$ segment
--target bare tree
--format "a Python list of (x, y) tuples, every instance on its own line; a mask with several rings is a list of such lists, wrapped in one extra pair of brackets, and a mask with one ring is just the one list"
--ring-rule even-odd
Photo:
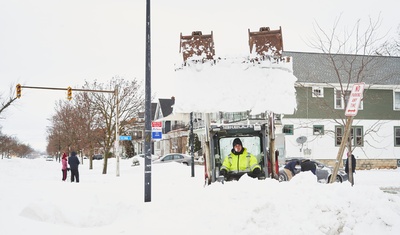
[(2, 134), (0, 130), (0, 148), (1, 158), (3, 159), (4, 157), (9, 158), (12, 156), (23, 157), (35, 151), (29, 146), (19, 142), (16, 138), (11, 136)]
[[(141, 88), (141, 84), (135, 79), (130, 81), (125, 80), (121, 78), (113, 78), (107, 83), (99, 83), (95, 81), (92, 83), (86, 82), (81, 90), (88, 90), (75, 94), (73, 101), (59, 101), (56, 105), (56, 114), (51, 118), (52, 126), (48, 128), (48, 139), (49, 141), (48, 150), (52, 149), (54, 152), (54, 146), (58, 146), (58, 149), (81, 151), (89, 152), (90, 159), (92, 157), (95, 148), (101, 148), (104, 152), (103, 174), (107, 174), (107, 166), (108, 158), (112, 156), (112, 149), (115, 142), (116, 120), (117, 117), (119, 122), (119, 133), (129, 129), (129, 126), (135, 125), (139, 112), (143, 111), (144, 101), (144, 92)], [(117, 100), (114, 91), (118, 88), (118, 98)], [(90, 169), (92, 169), (92, 161), (90, 161)], [(117, 104), (118, 105), (118, 118), (117, 116)]]
[(95, 128), (97, 122), (98, 122), (95, 110), (91, 104), (87, 93), (79, 93), (77, 96), (75, 106), (79, 114), (77, 120), (80, 124), (79, 138), (80, 140), (80, 146), (78, 146), (79, 149), (89, 155), (90, 162), (89, 165), (89, 169), (93, 169), (93, 156), (95, 153), (95, 148), (97, 149), (102, 148), (100, 144), (102, 139), (103, 139), (100, 131)]
[[(100, 134), (96, 134), (96, 130), (92, 128), (93, 118), (94, 115), (91, 110), (89, 102), (85, 97), (84, 93), (78, 93), (72, 101), (67, 101), (61, 100), (57, 102), (55, 110), (56, 112), (50, 120), (52, 124), (47, 131), (48, 135), (47, 138), (48, 142), (47, 151), (49, 153), (53, 153), (57, 152), (59, 156), (62, 151), (68, 153), (71, 151), (77, 151), (83, 159), (83, 154), (88, 152), (93, 155), (93, 149), (96, 147), (101, 148), (96, 144), (100, 138)], [(92, 169), (92, 161), (90, 161), (90, 169)]]
[[(367, 81), (369, 86), (364, 91), (364, 100), (368, 92), (368, 88), (391, 77), (390, 75), (386, 77), (376, 76), (374, 71), (383, 65), (385, 60), (380, 59), (380, 55), (384, 52), (381, 42), (384, 41), (386, 36), (378, 36), (378, 30), (382, 22), (379, 16), (376, 21), (369, 18), (369, 23), (365, 29), (362, 29), (361, 20), (358, 20), (354, 26), (349, 30), (345, 29), (342, 33), (339, 29), (340, 17), (334, 22), (332, 30), (324, 30), (316, 21), (315, 32), (316, 37), (310, 42), (310, 46), (320, 51), (325, 55), (325, 59), (322, 64), (327, 71), (333, 71), (332, 77), (336, 79), (322, 82), (335, 89), (337, 97), (342, 97), (346, 106), (351, 90), (351, 84)], [(342, 112), (338, 113), (327, 104), (320, 104), (326, 111), (331, 113), (335, 122), (342, 126), (346, 126), (347, 120)], [(375, 124), (371, 130), (365, 131), (364, 135), (374, 133), (376, 133), (376, 129), (381, 125)], [(348, 139), (348, 146), (350, 152), (355, 146), (351, 146), (351, 139)], [(368, 79), (373, 77), (375, 80)], [(373, 84), (369, 81), (375, 81)]]
[[(104, 148), (104, 155), (103, 174), (107, 174), (107, 161), (111, 154), (111, 150), (115, 141), (116, 118), (117, 112), (117, 103), (118, 105), (118, 119), (120, 124), (128, 123), (133, 119), (137, 117), (139, 112), (143, 110), (144, 102), (144, 92), (141, 88), (141, 84), (136, 79), (129, 81), (116, 77), (111, 80), (108, 84), (98, 83), (97, 82), (91, 83), (86, 82), (83, 89), (98, 90), (113, 90), (118, 89), (118, 96), (116, 100), (115, 93), (86, 92), (86, 95), (93, 109), (95, 122), (93, 127), (101, 132), (103, 139), (101, 140), (101, 144)], [(124, 127), (123, 125), (119, 125), (119, 133)]]
[(0, 94), (0, 115), (6, 108), (10, 107), (10, 106), (17, 98), (17, 97), (10, 94), (15, 94), (15, 89), (12, 85), (10, 89), (10, 93), (9, 97), (4, 100), (3, 99)]
[(397, 37), (390, 40), (386, 42), (384, 42), (382, 46), (383, 50), (382, 52), (377, 52), (377, 54), (381, 55), (396, 56), (400, 56), (400, 24), (397, 28)]

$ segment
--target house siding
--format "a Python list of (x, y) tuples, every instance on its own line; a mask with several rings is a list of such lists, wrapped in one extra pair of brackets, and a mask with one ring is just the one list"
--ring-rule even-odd
[[(334, 88), (324, 88), (324, 97), (312, 97), (312, 87), (302, 87), (296, 87), (296, 95), (298, 104), (297, 109), (293, 115), (285, 115), (285, 118), (319, 118), (323, 119), (330, 118), (334, 119), (345, 118), (344, 113), (344, 109), (334, 109)], [(355, 119), (398, 120), (400, 119), (400, 110), (393, 110), (393, 89), (367, 89), (363, 101), (363, 108), (359, 110)]]
[[(305, 157), (313, 159), (336, 159), (339, 148), (339, 146), (335, 146), (335, 128), (338, 124), (330, 119), (294, 119), (284, 118), (282, 121), (282, 127), (285, 125), (294, 125), (294, 130), (293, 135), (285, 135), (286, 157)], [(353, 153), (357, 159), (363, 159), (367, 160), (378, 159), (400, 159), (400, 147), (395, 147), (393, 135), (394, 135), (394, 127), (400, 125), (400, 120), (383, 120), (379, 121), (375, 120), (354, 120), (353, 126), (363, 126), (364, 134), (369, 131), (369, 134), (364, 136), (364, 143), (362, 147), (356, 147)], [(324, 125), (324, 133), (321, 135), (315, 135), (313, 132), (313, 125)], [(305, 136), (307, 140), (303, 145), (297, 144), (296, 139), (301, 136)], [(346, 154), (344, 153), (344, 159)]]
[[(296, 86), (297, 109), (293, 115), (284, 115), (281, 128), (285, 125), (293, 125), (293, 135), (285, 135), (286, 157), (306, 157), (327, 162), (331, 165), (335, 163), (339, 149), (335, 141), (335, 127), (340, 126), (345, 118), (344, 109), (335, 109), (334, 87), (339, 85), (337, 77), (332, 67), (326, 59), (328, 55), (319, 53), (285, 52), (284, 55), (293, 57), (293, 73), (298, 79)], [(362, 127), (364, 137), (362, 146), (355, 148), (353, 152), (358, 161), (357, 169), (388, 168), (397, 168), (396, 164), (400, 158), (400, 146), (395, 146), (394, 139), (394, 128), (400, 124), (400, 110), (394, 110), (394, 90), (399, 91), (400, 87), (400, 57), (364, 56), (338, 54), (333, 57), (339, 61), (344, 61), (348, 58), (355, 59), (355, 64), (367, 57), (374, 60), (364, 71), (368, 73), (363, 75), (362, 80), (366, 85), (363, 100), (363, 106), (354, 118), (353, 126)], [(312, 86), (323, 88), (323, 97), (312, 97)], [(313, 126), (321, 126), (324, 131), (323, 135), (316, 135), (313, 131)], [(298, 144), (296, 139), (301, 136), (307, 137), (307, 141), (302, 145)], [(351, 90), (351, 84), (347, 90)], [(345, 159), (346, 151), (342, 159)]]

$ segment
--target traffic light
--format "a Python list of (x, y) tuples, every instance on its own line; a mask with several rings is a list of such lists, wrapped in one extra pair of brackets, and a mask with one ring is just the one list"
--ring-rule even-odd
[(72, 89), (73, 88), (69, 87), (67, 89), (67, 99), (70, 100), (72, 99)]
[(22, 88), (20, 84), (17, 84), (16, 87), (16, 97), (19, 98), (21, 97), (21, 88)]

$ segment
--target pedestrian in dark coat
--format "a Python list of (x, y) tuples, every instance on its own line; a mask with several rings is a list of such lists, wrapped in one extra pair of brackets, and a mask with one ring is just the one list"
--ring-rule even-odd
[(307, 171), (311, 171), (315, 176), (316, 172), (316, 164), (314, 162), (307, 159), (308, 160), (303, 160), (300, 165), (301, 165), (301, 170), (302, 172)]
[[(355, 173), (356, 165), (356, 160), (354, 155), (352, 153), (351, 155), (351, 162), (352, 172)], [(349, 167), (348, 162), (349, 162), (347, 158), (345, 165), (345, 171), (348, 175), (349, 173)], [(348, 156), (348, 158), (350, 154), (349, 152)]]
[(71, 182), (74, 182), (76, 179), (76, 183), (79, 183), (79, 174), (78, 167), (80, 163), (80, 162), (77, 156), (75, 151), (73, 151), (72, 150), (71, 155), (68, 159), (68, 164), (70, 165), (71, 177)]
[(284, 166), (284, 169), (283, 169), (286, 175), (287, 175), (287, 179), (288, 181), (292, 179), (292, 177), (294, 177), (298, 171), (296, 170), (296, 166), (301, 164), (299, 160), (293, 160), (289, 162)]

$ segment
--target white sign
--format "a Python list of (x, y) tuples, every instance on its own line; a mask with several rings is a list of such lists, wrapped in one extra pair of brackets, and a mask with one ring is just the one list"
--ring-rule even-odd
[(162, 122), (152, 122), (152, 139), (157, 140), (161, 140), (162, 138)]
[(358, 84), (354, 84), (352, 90), (346, 107), (345, 116), (356, 116), (357, 112), (358, 114), (358, 109), (360, 105), (361, 100), (363, 96), (364, 86), (366, 84), (362, 83), (356, 83)]
[(152, 130), (162, 130), (162, 122), (161, 121), (159, 122), (153, 121), (152, 124)]

